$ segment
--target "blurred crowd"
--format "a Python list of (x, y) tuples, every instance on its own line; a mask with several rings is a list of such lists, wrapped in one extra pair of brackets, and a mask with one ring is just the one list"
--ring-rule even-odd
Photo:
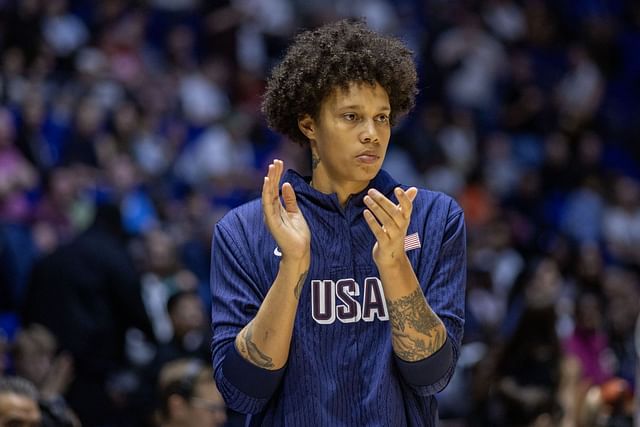
[(210, 374), (208, 277), (211, 235), (214, 223), (231, 208), (258, 196), (262, 174), (272, 158), (284, 159), (285, 166), (309, 174), (308, 152), (269, 130), (259, 112), (266, 77), (296, 32), (344, 17), (365, 17), (372, 28), (401, 37), (416, 53), (421, 89), (415, 110), (394, 129), (385, 168), (401, 182), (445, 192), (455, 197), (465, 209), (468, 238), (468, 279), (465, 336), (457, 373), (438, 401), (444, 427), (631, 426), (637, 398), (640, 285), (640, 3), (633, 0), (329, 0), (315, 3), (302, 0), (0, 0), (0, 422), (13, 402), (27, 402), (25, 425), (78, 426), (173, 426), (224, 425), (228, 415)]

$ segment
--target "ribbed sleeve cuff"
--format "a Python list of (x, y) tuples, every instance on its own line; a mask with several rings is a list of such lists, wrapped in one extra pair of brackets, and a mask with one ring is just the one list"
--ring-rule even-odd
[(437, 384), (450, 371), (453, 360), (453, 348), (450, 340), (447, 336), (447, 339), (442, 347), (434, 354), (424, 359), (412, 362), (402, 360), (394, 353), (395, 360), (401, 375), (408, 384), (415, 387), (422, 387)]
[(286, 367), (286, 365), (278, 370), (269, 370), (261, 368), (249, 362), (240, 355), (233, 343), (227, 350), (225, 360), (223, 361), (222, 370), (225, 378), (241, 392), (254, 399), (269, 399), (275, 391), (280, 383)]

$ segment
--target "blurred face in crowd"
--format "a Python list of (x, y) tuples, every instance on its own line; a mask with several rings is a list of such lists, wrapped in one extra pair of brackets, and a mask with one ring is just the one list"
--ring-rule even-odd
[(526, 290), (526, 298), (529, 303), (539, 307), (551, 304), (554, 304), (561, 286), (561, 282), (562, 278), (557, 265), (553, 260), (547, 258), (540, 262), (529, 285)]
[(223, 426), (227, 419), (224, 401), (221, 395), (217, 389), (213, 381), (207, 381), (197, 384), (194, 390), (194, 394), (189, 401), (189, 419), (190, 421), (188, 425), (196, 427), (219, 427)]
[(148, 270), (162, 276), (175, 273), (176, 269), (176, 256), (175, 246), (171, 238), (166, 232), (159, 230), (152, 230), (145, 236), (145, 246), (147, 254)]
[(28, 397), (12, 393), (0, 393), (0, 427), (39, 427), (41, 422), (41, 414), (38, 406), (35, 401)]
[(46, 378), (46, 377), (50, 370), (53, 359), (53, 352), (42, 350), (35, 346), (31, 346), (22, 350), (19, 358), (15, 359), (16, 369), (20, 376), (24, 377), (38, 386), (42, 385)]
[(169, 417), (167, 421), (164, 425), (170, 427), (220, 427), (224, 425), (227, 419), (226, 413), (226, 409), (223, 398), (217, 389), (212, 379), (208, 378), (197, 382), (194, 387), (192, 396), (188, 398), (175, 394), (169, 398)]
[(55, 339), (51, 333), (38, 325), (34, 325), (23, 329), (17, 336), (14, 349), (14, 362), (17, 375), (30, 381), (37, 387), (41, 387), (45, 381), (51, 369), (57, 345)]
[(586, 294), (579, 298), (576, 308), (576, 326), (583, 331), (588, 332), (593, 332), (599, 329), (602, 324), (602, 311), (596, 295)]
[(188, 294), (181, 297), (169, 314), (176, 337), (182, 338), (188, 333), (192, 331), (203, 330), (205, 323), (204, 308), (202, 302), (198, 296), (194, 294)]

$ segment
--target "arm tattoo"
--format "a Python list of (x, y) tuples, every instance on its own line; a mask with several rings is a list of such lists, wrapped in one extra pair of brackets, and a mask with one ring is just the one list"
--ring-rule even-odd
[(312, 153), (312, 170), (315, 170), (319, 164), (320, 162), (320, 158), (314, 153)]
[(417, 289), (414, 293), (393, 301), (387, 301), (392, 330), (392, 339), (395, 353), (404, 360), (413, 361), (424, 359), (437, 351), (445, 343), (446, 335), (441, 326), (441, 322), (435, 313), (431, 312), (428, 308), (421, 289)]
[(294, 296), (298, 301), (308, 272), (308, 270), (301, 274), (299, 278), (297, 283), (294, 289)]
[(260, 367), (265, 368), (273, 368), (274, 366), (272, 358), (261, 352), (260, 350), (252, 340), (253, 330), (253, 325), (249, 324), (240, 340), (242, 343), (242, 348), (239, 349), (242, 354), (248, 358), (251, 362)]

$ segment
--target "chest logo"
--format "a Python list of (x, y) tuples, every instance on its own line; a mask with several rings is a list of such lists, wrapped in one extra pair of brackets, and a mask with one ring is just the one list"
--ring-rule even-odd
[[(381, 321), (388, 321), (389, 317), (381, 281), (376, 277), (367, 277), (362, 287), (353, 279), (342, 279), (335, 282), (331, 280), (311, 280), (311, 297), (312, 317), (318, 324), (332, 324), (337, 320), (343, 323), (352, 323), (360, 321), (371, 322), (377, 319)], [(361, 293), (363, 294), (360, 302)]]

